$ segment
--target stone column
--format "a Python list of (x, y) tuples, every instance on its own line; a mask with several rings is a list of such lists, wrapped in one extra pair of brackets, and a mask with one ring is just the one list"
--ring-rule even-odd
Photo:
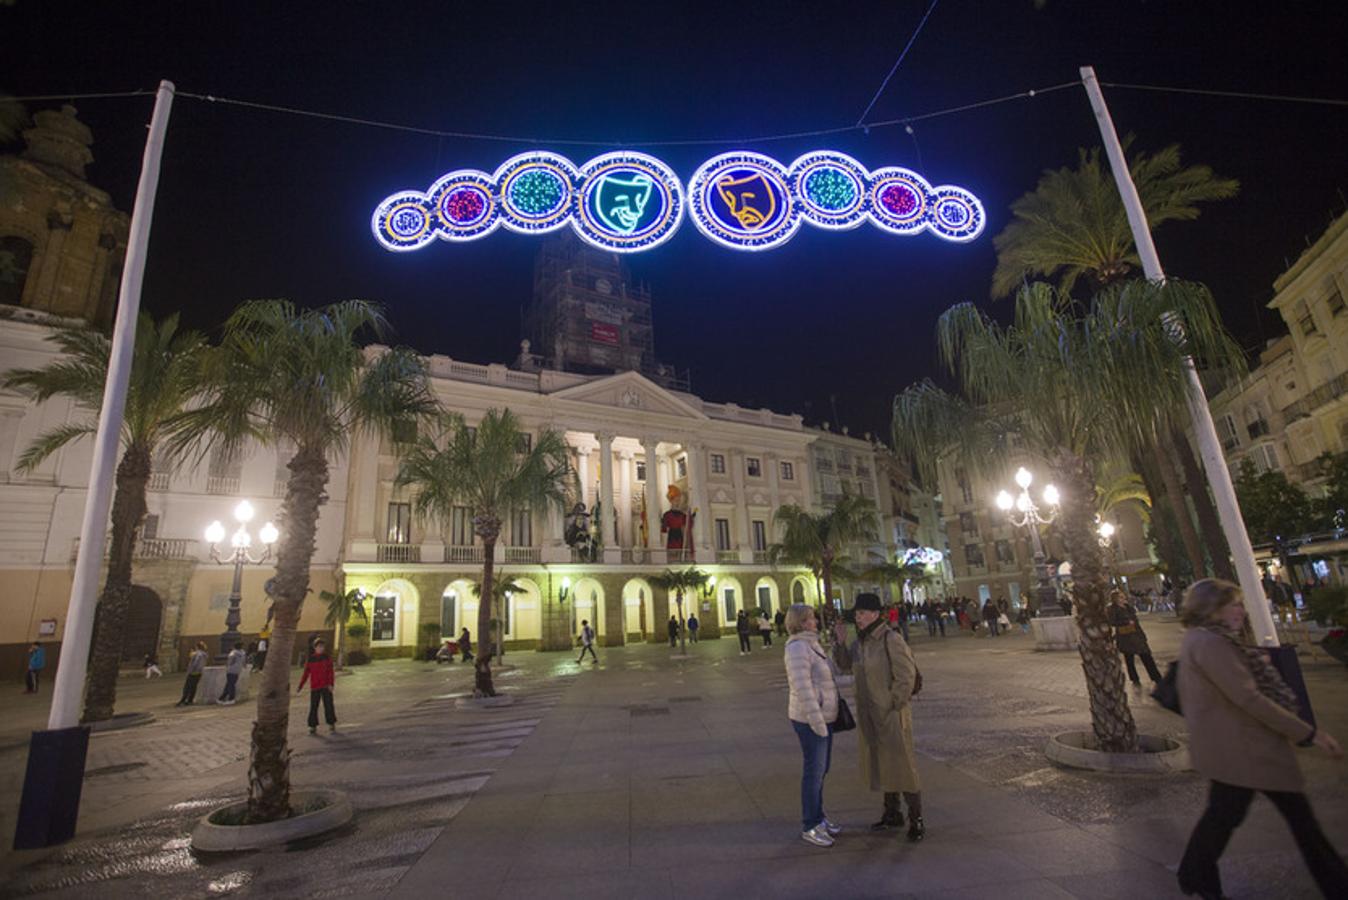
[(658, 481), (660, 477), (660, 462), (657, 456), (657, 441), (652, 436), (643, 436), (641, 440), (646, 459), (645, 499), (647, 530), (647, 548), (656, 548), (660, 546), (659, 520), (662, 513)]
[(698, 562), (705, 563), (714, 561), (711, 538), (712, 522), (707, 485), (707, 469), (705, 449), (700, 443), (691, 443), (686, 445), (688, 458), (688, 475), (690, 486), (692, 508), (697, 510), (697, 517), (693, 528), (694, 533), (690, 538), (697, 550)]
[(589, 510), (592, 506), (592, 500), (589, 495), (590, 478), (589, 473), (589, 459), (591, 448), (587, 446), (576, 446), (575, 450), (577, 458), (576, 462), (578, 478), (580, 485), (580, 502)]
[(615, 502), (613, 477), (613, 453), (612, 449), (613, 433), (599, 433), (600, 506), (602, 543), (605, 562), (609, 562), (611, 554), (615, 563), (620, 557), (616, 535), (614, 531), (614, 516)]
[[(775, 454), (765, 455), (764, 461), (768, 482), (769, 502), (771, 509), (771, 515), (775, 515), (777, 508), (781, 505), (780, 488), (780, 465), (781, 461)], [(769, 532), (769, 543), (772, 539), (771, 522), (768, 522)]]
[(736, 520), (733, 524), (733, 532), (736, 545), (733, 549), (743, 552), (748, 550), (751, 546), (747, 499), (747, 471), (745, 465), (745, 454), (739, 451), (732, 451), (731, 456), (733, 495)]
[(619, 540), (622, 547), (633, 547), (636, 543), (632, 531), (632, 476), (634, 453), (631, 449), (624, 448), (619, 451), (619, 493), (618, 502), (619, 524)]

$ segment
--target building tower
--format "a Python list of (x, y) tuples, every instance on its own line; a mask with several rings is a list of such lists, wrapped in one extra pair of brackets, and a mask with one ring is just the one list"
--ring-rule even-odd
[(670, 388), (687, 389), (687, 379), (677, 377), (672, 367), (663, 366), (655, 359), (650, 290), (632, 284), (630, 273), (618, 255), (586, 245), (569, 230), (543, 243), (536, 260), (532, 300), (524, 313), (523, 327), (532, 352), (521, 353), (520, 366), (526, 368), (544, 367), (586, 374), (636, 371)]

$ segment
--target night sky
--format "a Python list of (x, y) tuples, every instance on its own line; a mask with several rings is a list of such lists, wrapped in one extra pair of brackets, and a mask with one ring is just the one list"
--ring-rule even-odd
[[(989, 227), (972, 245), (889, 236), (870, 226), (837, 234), (805, 226), (787, 246), (757, 255), (719, 248), (686, 222), (669, 244), (627, 258), (634, 276), (653, 292), (659, 358), (692, 371), (694, 391), (707, 399), (802, 413), (811, 424), (833, 419), (830, 396), (853, 433), (886, 431), (891, 396), (916, 378), (937, 373), (932, 334), (937, 315), (956, 301), (988, 303), (994, 236), (1007, 223), (1009, 205), (1048, 169), (1074, 164), (1077, 147), (1098, 144), (1093, 116), (1082, 88), (916, 123), (913, 137), (896, 127), (760, 145), (733, 138), (850, 125), (856, 121), (921, 17), (929, 0), (883, 3), (518, 4), (506, 2), (81, 3), (21, 0), (0, 8), (0, 90), (19, 95), (150, 89), (167, 77), (181, 90), (446, 130), (535, 136), (539, 144), (436, 138), (179, 98), (171, 114), (143, 302), (156, 315), (179, 309), (194, 326), (210, 330), (243, 298), (288, 297), (307, 305), (360, 296), (385, 303), (402, 343), (476, 362), (508, 362), (518, 349), (520, 309), (529, 299), (537, 238), (499, 231), (476, 242), (392, 255), (368, 231), (372, 209), (399, 188), (423, 189), (446, 170), (469, 167), (491, 171), (510, 155), (535, 146), (559, 151), (579, 163), (622, 142), (725, 137), (710, 145), (642, 148), (670, 163), (685, 180), (703, 160), (730, 149), (755, 149), (787, 163), (808, 149), (841, 149), (869, 167), (906, 165), (938, 183), (963, 184), (983, 199)], [(1348, 99), (1348, 14), (1343, 3), (1206, 3), (943, 0), (869, 118), (899, 118), (1078, 79), (1077, 66), (1092, 63), (1103, 81)], [(1278, 317), (1265, 309), (1273, 280), (1343, 207), (1348, 187), (1348, 108), (1105, 89), (1117, 126), (1148, 151), (1179, 141), (1188, 160), (1241, 181), (1239, 198), (1209, 205), (1197, 222), (1163, 225), (1156, 238), (1167, 273), (1211, 285), (1233, 331), (1250, 348), (1279, 333)], [(77, 102), (96, 139), (89, 177), (130, 211), (152, 97)], [(547, 139), (595, 140), (601, 147), (549, 146)]]

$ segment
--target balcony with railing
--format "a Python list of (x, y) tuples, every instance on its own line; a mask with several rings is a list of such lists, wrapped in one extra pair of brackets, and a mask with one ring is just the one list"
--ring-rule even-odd
[(206, 489), (208, 494), (219, 495), (232, 495), (239, 493), (240, 481), (240, 475), (208, 475)]
[(623, 548), (621, 552), (621, 562), (625, 564), (649, 564), (651, 557), (651, 553), (648, 548), (640, 547), (634, 547), (630, 548)]
[(692, 548), (686, 548), (682, 549), (671, 549), (667, 551), (667, 560), (670, 565), (690, 563), (694, 562), (694, 554)]
[(169, 490), (170, 484), (170, 472), (151, 472), (146, 485), (148, 491), (157, 492), (165, 492)]
[[(134, 552), (134, 560), (189, 560), (200, 558), (196, 539), (172, 538), (142, 538), (137, 541)], [(80, 538), (76, 537), (72, 541), (71, 559), (72, 563), (77, 559), (80, 545)], [(105, 541), (104, 554), (106, 558), (110, 548), (110, 541)]]
[(376, 547), (376, 561), (382, 563), (417, 563), (421, 562), (420, 545), (403, 543), (378, 543)]
[(484, 559), (484, 548), (480, 545), (461, 546), (451, 545), (445, 545), (443, 553), (443, 563), (482, 563)]
[(1348, 372), (1344, 372), (1309, 393), (1304, 397), (1283, 409), (1283, 415), (1288, 422), (1308, 416), (1317, 409), (1342, 396), (1348, 392)]
[(718, 549), (715, 556), (717, 564), (737, 564), (740, 560), (740, 555), (738, 550), (730, 549)]
[(503, 550), (503, 562), (509, 564), (537, 564), (541, 562), (541, 548), (533, 547), (521, 547), (505, 546)]
[(289, 479), (284, 477), (278, 477), (274, 480), (273, 487), (272, 496), (278, 498), (284, 498), (288, 489)]
[(766, 550), (754, 550), (752, 559), (755, 565), (765, 565), (769, 563), (769, 552)]

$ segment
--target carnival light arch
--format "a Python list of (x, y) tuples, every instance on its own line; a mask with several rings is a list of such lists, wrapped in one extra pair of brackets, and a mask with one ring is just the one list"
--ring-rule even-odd
[(927, 232), (950, 242), (968, 242), (980, 235), (987, 221), (979, 198), (960, 185), (933, 185), (916, 172), (895, 166), (870, 171), (849, 155), (826, 149), (803, 154), (786, 167), (770, 156), (748, 151), (728, 152), (709, 159), (695, 170), (685, 189), (671, 167), (655, 157), (631, 151), (606, 152), (578, 167), (564, 156), (547, 151), (532, 151), (508, 158), (491, 174), (475, 169), (456, 170), (443, 175), (424, 192), (404, 189), (385, 198), (376, 208), (370, 222), (375, 239), (395, 253), (419, 249), (438, 239), (457, 243), (482, 238), (501, 226), (520, 233), (547, 233), (570, 225), (583, 240), (601, 249), (623, 253), (644, 251), (663, 244), (676, 232), (686, 212), (699, 232), (722, 246), (740, 251), (761, 251), (785, 245), (805, 224), (828, 230), (851, 230), (867, 222), (891, 234), (905, 236)]

